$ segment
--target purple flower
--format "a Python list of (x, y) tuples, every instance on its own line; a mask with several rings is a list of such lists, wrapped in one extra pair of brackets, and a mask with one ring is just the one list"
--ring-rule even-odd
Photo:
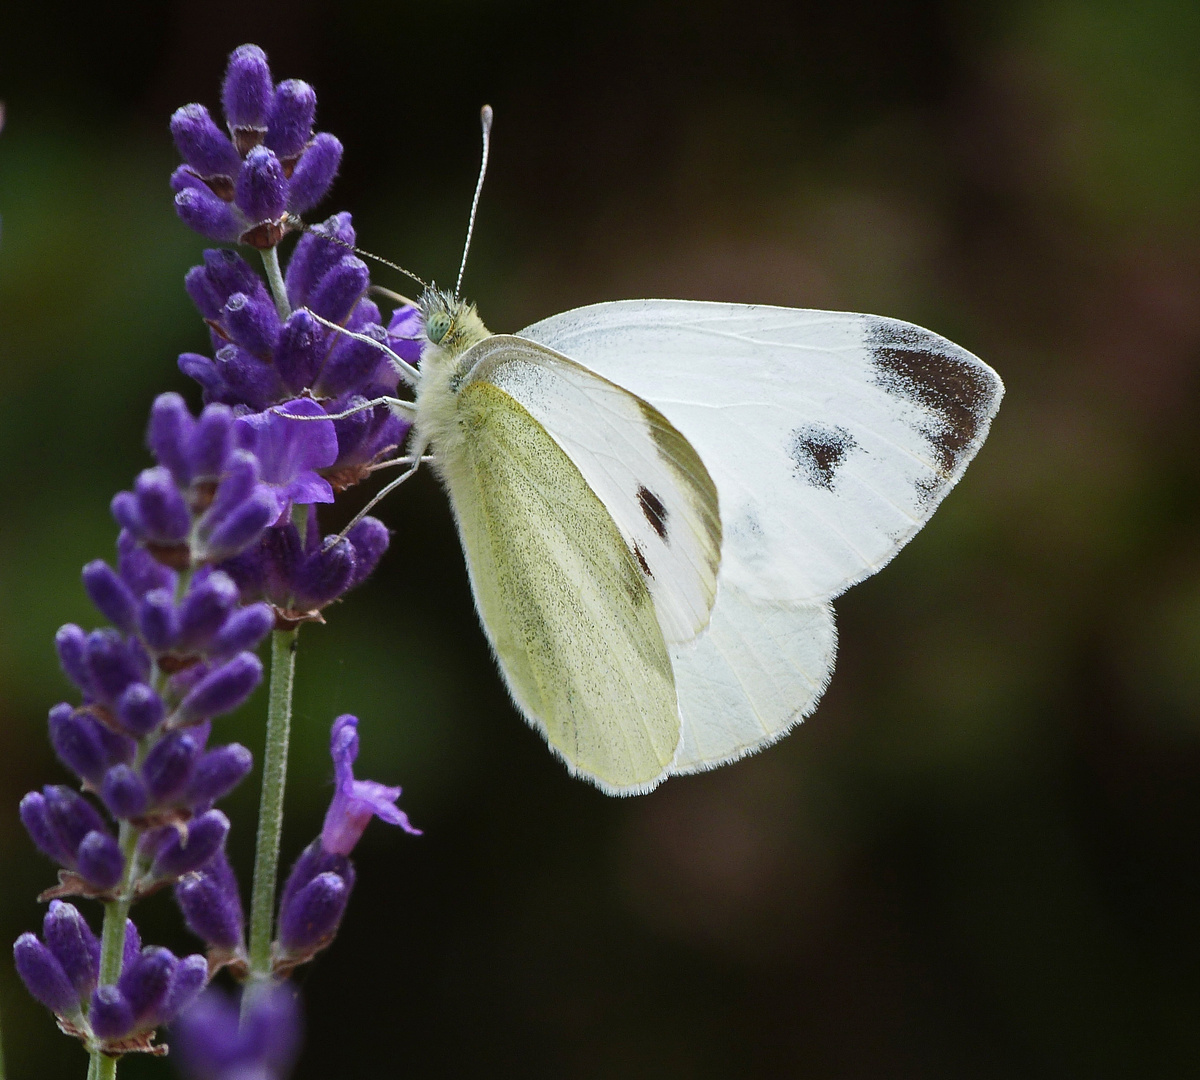
[(237, 954), (243, 946), (244, 918), (236, 877), (223, 850), (219, 850), (210, 860), (198, 869), (181, 877), (174, 887), (174, 894), (188, 928), (210, 946), (229, 954)]
[[(338, 455), (337, 440), (333, 422), (322, 419), (324, 412), (316, 402), (306, 399), (297, 399), (266, 412), (242, 417), (237, 423), (237, 437), (242, 448), (252, 452), (259, 462), (263, 482), (272, 488), (284, 508), (293, 503), (305, 504), (333, 502), (333, 492), (328, 482), (316, 474), (316, 470), (332, 465)], [(299, 420), (288, 417), (305, 417), (313, 419)]]
[(411, 825), (406, 815), (394, 804), (401, 793), (401, 788), (388, 786), (370, 780), (356, 780), (353, 774), (353, 764), (359, 753), (358, 719), (345, 713), (334, 721), (331, 738), (331, 750), (335, 771), (335, 794), (327, 812), (321, 836), (322, 847), (331, 854), (350, 855), (373, 815), (414, 835), (420, 835), (420, 831)]
[[(178, 569), (231, 557), (255, 542), (284, 509), (276, 493), (278, 482), (263, 482), (260, 464), (256, 456), (236, 446), (234, 412), (220, 404), (209, 404), (198, 419), (193, 418), (178, 394), (163, 394), (153, 403), (147, 441), (161, 464), (140, 474), (132, 491), (119, 493), (112, 501), (112, 511), (119, 524), (166, 566)], [(127, 600), (111, 576), (93, 565), (85, 579), (98, 603), (120, 621), (128, 621)], [(276, 444), (287, 440), (281, 432), (264, 440), (264, 449), (280, 456)]]
[(142, 1049), (149, 1049), (149, 1036), (158, 1026), (170, 1023), (194, 1002), (207, 983), (208, 966), (204, 957), (197, 955), (178, 958), (164, 947), (148, 947), (127, 958), (117, 984), (98, 987), (91, 995), (88, 1020), (96, 1036), (104, 1043), (122, 1045), (138, 1040)]
[(189, 227), (218, 242), (239, 242), (262, 248), (274, 247), (291, 227), (288, 215), (305, 213), (325, 197), (341, 164), (342, 145), (334, 136), (324, 133), (312, 137), (317, 97), (310, 86), (295, 79), (274, 84), (265, 52), (253, 45), (242, 45), (231, 54), (222, 89), (222, 108), (232, 139), (223, 133), (203, 106), (192, 103), (177, 110), (171, 120), (171, 134), (184, 161), (171, 178), (178, 215)]
[(353, 865), (347, 856), (326, 851), (319, 838), (308, 845), (297, 859), (290, 872), (281, 896), (279, 911), (278, 970), (285, 971), (306, 961), (332, 942), (346, 908), (356, 877)]
[(298, 1003), (293, 989), (278, 982), (247, 986), (242, 994), (252, 995), (240, 1010), (237, 1001), (212, 987), (180, 1016), (172, 1032), (172, 1046), (184, 1075), (190, 1080), (283, 1080), (290, 1074), (299, 1048), (301, 1023)]
[(223, 564), (222, 569), (236, 581), (245, 599), (265, 599), (276, 609), (282, 620), (297, 622), (315, 619), (319, 611), (365, 580), (375, 568), (388, 546), (389, 532), (377, 519), (367, 517), (357, 524), (344, 539), (330, 536), (321, 537), (314, 507), (310, 507), (304, 538), (293, 521), (267, 531), (257, 548)]
[(48, 784), (39, 792), (29, 792), (21, 801), (19, 810), (21, 819), (35, 844), (42, 852), (62, 867), (77, 874), (83, 891), (102, 893), (112, 889), (119, 883), (124, 872), (125, 861), (117, 842), (94, 807), (83, 797), (65, 786)]

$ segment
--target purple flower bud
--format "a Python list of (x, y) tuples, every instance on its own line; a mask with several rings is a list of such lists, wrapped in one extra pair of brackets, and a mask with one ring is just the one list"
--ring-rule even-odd
[(189, 782), (193, 766), (201, 751), (194, 737), (188, 733), (173, 732), (165, 736), (151, 749), (142, 765), (142, 773), (148, 790), (153, 801), (162, 804), (173, 802), (183, 791)]
[(173, 592), (176, 579), (175, 572), (164, 566), (140, 545), (136, 537), (127, 531), (122, 531), (118, 539), (118, 569), (122, 578), (137, 596), (156, 588), (165, 588)]
[(60, 836), (51, 819), (47, 802), (40, 792), (29, 792), (22, 798), (19, 808), (19, 815), (31, 838), (40, 851), (59, 865), (74, 866), (74, 849)]
[(275, 349), (274, 360), (282, 382), (294, 394), (312, 385), (324, 354), (324, 333), (308, 311), (302, 309), (293, 312), (285, 324)]
[(176, 212), (181, 221), (194, 231), (213, 241), (228, 243), (236, 242), (245, 228), (246, 223), (233, 204), (227, 203), (214, 194), (205, 186), (201, 184), (195, 187), (189, 186), (177, 191), (174, 201)]
[(235, 875), (223, 851), (219, 851), (204, 867), (180, 878), (174, 888), (174, 894), (188, 928), (208, 945), (223, 949), (236, 950), (242, 946), (244, 931), (244, 917)]
[(71, 858), (63, 864), (73, 867), (79, 849), (87, 837), (94, 833), (105, 834), (106, 828), (103, 820), (90, 802), (76, 792), (62, 785), (48, 785), (43, 787), (43, 794), (48, 820), (59, 840), (60, 845), (71, 853)]
[(390, 541), (390, 533), (386, 526), (376, 518), (369, 516), (364, 518), (349, 531), (347, 538), (354, 550), (354, 572), (348, 588), (354, 588), (363, 582), (373, 571), (386, 551)]
[(216, 480), (220, 477), (233, 450), (233, 433), (234, 415), (230, 407), (212, 403), (204, 408), (196, 424), (189, 445), (193, 479)]
[(160, 843), (151, 867), (151, 876), (155, 878), (175, 878), (198, 869), (210, 860), (223, 845), (229, 829), (229, 819), (219, 810), (210, 810), (190, 821), (184, 840), (179, 830), (171, 828)]
[(215, 571), (195, 580), (184, 599), (179, 611), (180, 631), (180, 647), (204, 652), (210, 640), (221, 628), (237, 606), (239, 599), (237, 587), (229, 576), (219, 571)]
[[(199, 530), (203, 533), (213, 519), (221, 518), (250, 497), (260, 482), (260, 469), (258, 460), (250, 453), (240, 449), (232, 452), (223, 477), (217, 489), (212, 503), (199, 523)], [(234, 433), (239, 430), (235, 424)]]
[(189, 806), (207, 808), (233, 790), (250, 771), (253, 765), (253, 759), (250, 751), (240, 744), (234, 743), (207, 751), (198, 759), (192, 772), (187, 791), (186, 801)]
[[(141, 523), (143, 538), (162, 543), (178, 543), (187, 539), (190, 523), (190, 516), (185, 502), (167, 469), (160, 466), (142, 471), (135, 482), (134, 489), (137, 518)], [(125, 527), (133, 528), (130, 523), (122, 522)]]
[[(225, 401), (228, 396), (226, 384), (216, 364), (211, 358), (195, 353), (186, 352), (179, 355), (177, 365), (181, 373), (197, 382), (202, 387), (204, 402), (209, 403)], [(114, 505), (113, 514), (122, 525), (124, 520), (118, 516), (117, 510)]]
[(249, 696), (262, 679), (262, 664), (253, 653), (240, 654), (216, 668), (197, 683), (187, 695), (177, 711), (175, 723), (180, 726), (192, 724), (236, 710)]
[(85, 566), (82, 574), (85, 590), (92, 602), (104, 616), (125, 633), (133, 632), (136, 599), (127, 585), (104, 560), (94, 560)]
[[(257, 129), (265, 132), (274, 95), (274, 87), (266, 54), (257, 45), (248, 44), (237, 47), (230, 55), (222, 89), (222, 106), (226, 120), (231, 129)], [(239, 147), (242, 153), (246, 152), (245, 148)]]
[(260, 538), (266, 529), (280, 516), (280, 505), (276, 496), (268, 488), (260, 486), (242, 503), (214, 524), (204, 543), (204, 557), (210, 561), (222, 561), (240, 553)]
[(76, 857), (78, 873), (90, 884), (100, 891), (116, 888), (123, 875), (125, 866), (124, 857), (116, 840), (107, 831), (95, 830), (88, 833), (79, 846)]
[(184, 1073), (192, 1080), (231, 1080), (235, 1077), (253, 1077), (259, 1080), (281, 1080), (289, 1074), (299, 1046), (299, 1010), (291, 984), (270, 983), (246, 985), (241, 1010), (236, 1001), (213, 987), (205, 992), (194, 1005), (180, 1016), (172, 1037), (172, 1053), (177, 1054)]
[(237, 175), (241, 160), (229, 139), (217, 126), (203, 105), (190, 104), (177, 109), (170, 121), (171, 134), (182, 159), (202, 177), (220, 176), (230, 180)]
[(293, 576), (291, 583), (293, 603), (300, 610), (315, 610), (325, 606), (343, 594), (348, 588), (355, 571), (353, 548), (348, 539), (332, 536), (325, 539), (328, 546), (323, 546), (302, 562)]
[(315, 313), (332, 322), (340, 324), (345, 321), (354, 307), (363, 296), (369, 285), (369, 271), (364, 262), (355, 256), (347, 254), (328, 272), (323, 276), (310, 296), (307, 305)]
[(271, 150), (261, 146), (255, 146), (248, 153), (237, 178), (235, 202), (251, 224), (267, 221), (275, 222), (288, 210), (288, 184), (279, 160)]
[(226, 621), (211, 643), (209, 652), (216, 657), (225, 657), (256, 648), (274, 627), (274, 613), (268, 604), (256, 603), (239, 609)]
[(165, 589), (156, 589), (147, 593), (141, 600), (137, 619), (140, 635), (151, 649), (158, 652), (170, 651), (174, 647), (179, 635), (178, 617), (172, 593)]
[(105, 774), (101, 788), (101, 796), (110, 813), (118, 819), (130, 819), (142, 815), (148, 807), (150, 798), (145, 785), (132, 768), (124, 764), (120, 764), (113, 767)]
[(175, 966), (165, 1000), (155, 1021), (156, 1025), (171, 1023), (184, 1010), (194, 1002), (208, 981), (208, 963), (204, 956), (193, 954), (179, 960)]
[(83, 780), (94, 787), (98, 787), (109, 764), (104, 747), (96, 730), (99, 725), (92, 717), (83, 712), (77, 713), (69, 704), (63, 703), (51, 709), (49, 715), (49, 731), (51, 743), (60, 761)]
[(159, 947), (146, 947), (119, 979), (118, 987), (130, 1006), (134, 1026), (138, 1028), (151, 1027), (165, 1002), (178, 960), (170, 950)]
[(93, 681), (88, 659), (87, 636), (81, 628), (74, 624), (65, 624), (56, 632), (55, 642), (60, 664), (67, 677), (78, 686), (85, 696), (93, 696)]
[(307, 230), (298, 241), (288, 263), (285, 279), (289, 301), (295, 309), (306, 305), (313, 290), (321, 279), (347, 252), (347, 247), (353, 247), (357, 238), (348, 212), (341, 212)]
[[(371, 409), (360, 409), (334, 422), (338, 440), (339, 455), (334, 467), (340, 469), (374, 462), (381, 459), (404, 442), (411, 425), (408, 421), (396, 415), (386, 406), (377, 406)], [(326, 406), (330, 413), (344, 412), (365, 405), (368, 398), (360, 393), (337, 398)], [(395, 386), (377, 384), (369, 388), (373, 396), (395, 393)]]
[(97, 986), (100, 957), (100, 943), (75, 905), (52, 899), (43, 924), (43, 937), (47, 946), (61, 965), (79, 1000), (86, 1000)]
[(160, 696), (149, 686), (144, 683), (138, 682), (130, 685), (117, 701), (116, 712), (121, 725), (135, 737), (141, 738), (158, 726), (165, 718), (165, 706)]
[(292, 956), (307, 956), (326, 945), (335, 934), (349, 900), (349, 889), (345, 880), (332, 871), (320, 874), (293, 895), (286, 906), (281, 906), (279, 918), (279, 941), (285, 952)]
[(316, 94), (312, 87), (301, 80), (291, 79), (280, 83), (276, 88), (264, 143), (282, 159), (294, 158), (304, 150), (311, 136), (316, 106)]
[(126, 918), (126, 931), (123, 951), (122, 970), (128, 969), (141, 953), (142, 943), (139, 931), (131, 919)]
[(109, 985), (97, 988), (92, 996), (88, 1014), (89, 1023), (98, 1038), (106, 1040), (120, 1040), (133, 1032), (134, 1026), (133, 1009), (118, 987)]
[(115, 630), (101, 629), (87, 634), (87, 648), (88, 662), (92, 675), (92, 685), (98, 696), (108, 702), (119, 697), (130, 683), (144, 680), (150, 674), (134, 638), (127, 642)]
[(393, 804), (401, 793), (400, 787), (391, 787), (372, 781), (356, 780), (353, 775), (353, 765), (359, 751), (356, 716), (345, 714), (335, 720), (331, 735), (331, 751), (335, 772), (335, 793), (325, 819), (321, 839), (324, 851), (349, 856), (373, 815), (388, 823), (397, 825), (411, 834), (420, 835), (420, 831), (411, 825), (406, 815)]
[(280, 398), (282, 389), (277, 371), (273, 364), (232, 344), (220, 348), (216, 355), (216, 369), (230, 394), (236, 402), (258, 408), (264, 408)]
[(303, 214), (321, 201), (329, 191), (339, 169), (343, 151), (342, 143), (333, 135), (323, 132), (315, 137), (298, 161), (290, 179), (290, 186), (287, 198), (287, 209), (298, 215)]
[(31, 995), (54, 1013), (66, 1017), (76, 1017), (80, 1010), (79, 998), (61, 964), (51, 951), (30, 932), (20, 936), (14, 945), (14, 959), (16, 968)]
[(268, 295), (266, 288), (257, 274), (239, 254), (228, 249), (206, 249), (203, 254), (204, 268), (223, 307), (230, 296), (238, 292), (257, 298)]
[[(376, 374), (382, 366), (391, 375), (390, 366), (384, 351), (361, 340), (338, 335), (335, 340), (317, 381), (315, 389), (321, 396), (334, 397), (377, 381)], [(377, 324), (370, 324), (359, 332), (383, 345), (387, 341), (386, 331)], [(395, 390), (395, 384), (388, 387), (389, 393)], [(338, 278), (336, 274), (326, 278)]]
[(194, 421), (182, 397), (175, 393), (164, 393), (157, 397), (152, 406), (147, 432), (147, 443), (160, 464), (167, 468), (176, 484), (185, 489), (191, 482), (191, 469), (187, 457), (187, 445), (195, 425)]
[(219, 318), (224, 300), (217, 293), (203, 266), (194, 266), (185, 275), (185, 289), (202, 316), (208, 320), (215, 320)]
[(265, 358), (271, 354), (280, 335), (280, 323), (278, 313), (273, 303), (265, 298), (255, 300), (242, 293), (235, 293), (230, 297), (223, 310), (222, 323), (235, 344), (254, 355)]

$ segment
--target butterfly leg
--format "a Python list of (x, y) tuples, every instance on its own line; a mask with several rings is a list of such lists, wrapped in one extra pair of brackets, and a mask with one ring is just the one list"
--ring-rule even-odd
[(403, 417), (411, 420), (415, 415), (415, 404), (409, 401), (388, 396), (382, 396), (355, 406), (340, 413), (317, 416), (299, 416), (282, 411), (282, 406), (273, 408), (271, 411), (292, 420), (305, 421), (338, 420), (381, 405), (386, 405)]
[(406, 361), (385, 344), (365, 334), (349, 330), (305, 308), (312, 319), (320, 324), (333, 331), (375, 348), (384, 353), (393, 367), (408, 386), (418, 386), (421, 377), (419, 370)]
[(416, 473), (422, 461), (432, 460), (430, 455), (407, 459), (396, 459), (383, 465), (405, 462), (410, 467), (383, 487), (351, 521), (326, 548), (341, 540), (385, 497)]

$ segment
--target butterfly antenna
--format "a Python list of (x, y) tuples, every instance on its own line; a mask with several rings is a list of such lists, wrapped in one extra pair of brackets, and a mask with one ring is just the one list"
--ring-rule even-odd
[(494, 114), (490, 105), (484, 105), (481, 110), (482, 148), (481, 164), (472, 204), (466, 239), (454, 294), (456, 300), (460, 295), (467, 257), (469, 251), (488, 161), (491, 128)]
[(287, 223), (289, 227), (306, 232), (313, 232), (328, 241), (344, 248), (356, 254), (393, 269), (413, 280), (424, 288), (429, 288), (428, 284), (419, 276), (394, 262), (365, 250), (326, 232), (317, 230), (305, 223), (297, 215), (289, 215)]

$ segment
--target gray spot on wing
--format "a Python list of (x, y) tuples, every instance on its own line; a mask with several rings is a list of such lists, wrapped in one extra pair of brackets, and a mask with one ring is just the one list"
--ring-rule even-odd
[(953, 474), (959, 462), (973, 447), (992, 409), (997, 391), (995, 383), (970, 354), (938, 336), (914, 326), (867, 318), (866, 335), (876, 373), (876, 382), (890, 394), (922, 407), (931, 417), (922, 429), (940, 466), (947, 476)]
[(642, 484), (637, 488), (637, 498), (644, 516), (659, 537), (665, 542), (667, 538), (667, 521), (668, 513), (666, 508), (659, 497)]
[(857, 445), (851, 434), (843, 428), (811, 424), (793, 430), (789, 437), (787, 451), (795, 467), (794, 471), (812, 486), (832, 491), (837, 471), (850, 451)]

